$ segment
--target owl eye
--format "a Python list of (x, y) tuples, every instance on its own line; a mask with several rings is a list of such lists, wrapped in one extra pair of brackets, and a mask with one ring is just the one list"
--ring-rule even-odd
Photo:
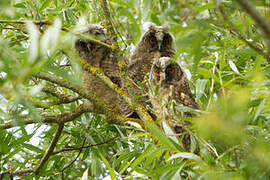
[(152, 45), (156, 44), (157, 41), (155, 37), (153, 36), (152, 35), (149, 39), (149, 43)]
[(174, 74), (175, 72), (175, 68), (171, 67), (173, 68), (169, 68), (167, 72), (171, 74)]

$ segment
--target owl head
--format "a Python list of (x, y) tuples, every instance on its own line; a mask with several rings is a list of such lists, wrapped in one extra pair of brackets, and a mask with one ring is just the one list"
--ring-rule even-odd
[(101, 42), (108, 43), (108, 41), (106, 37), (106, 31), (104, 27), (98, 24), (88, 24), (90, 25), (86, 25), (79, 27), (81, 28), (77, 30), (79, 34), (83, 35), (82, 39), (77, 40), (75, 43), (76, 50), (77, 49), (83, 49), (86, 47), (91, 48), (89, 47), (97, 44), (94, 42), (86, 39), (89, 38), (101, 41)]
[(172, 58), (168, 57), (162, 57), (155, 60), (151, 68), (150, 77), (150, 81), (154, 84), (152, 85), (157, 85), (161, 86), (166, 84), (168, 85), (172, 85), (177, 82), (184, 76), (185, 76), (184, 72), (180, 66), (176, 62), (172, 62)]
[(160, 51), (160, 52), (165, 51), (169, 49), (173, 49), (173, 42), (174, 40), (173, 35), (167, 32), (168, 28), (167, 26), (157, 26), (153, 24), (151, 24), (147, 29), (147, 30), (143, 35), (140, 40), (138, 46), (139, 46), (141, 51), (145, 51), (149, 52)]

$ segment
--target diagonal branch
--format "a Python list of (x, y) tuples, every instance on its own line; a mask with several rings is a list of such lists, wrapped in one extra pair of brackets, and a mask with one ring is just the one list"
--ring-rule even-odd
[(34, 172), (36, 173), (34, 174), (38, 174), (51, 155), (53, 154), (53, 151), (61, 135), (64, 125), (64, 123), (60, 123), (58, 126), (58, 128), (56, 133), (49, 147), (42, 158), (40, 163), (37, 168), (36, 168)]
[(262, 36), (264, 37), (265, 44), (266, 42), (267, 50), (266, 54), (267, 56), (267, 60), (270, 64), (270, 25), (267, 19), (256, 10), (256, 6), (249, 0), (236, 0), (243, 9), (250, 15), (257, 25), (262, 32)]
[(131, 108), (135, 110), (141, 119), (141, 120), (151, 122), (149, 123), (153, 123), (154, 122), (152, 118), (149, 114), (145, 108), (142, 104), (136, 102), (131, 98), (129, 96), (125, 91), (120, 88), (115, 84), (106, 76), (103, 73), (101, 69), (92, 67), (92, 66), (85, 61), (85, 60), (80, 58), (80, 60), (83, 65), (83, 69), (88, 72), (92, 73), (92, 74), (100, 79), (109, 87), (117, 93), (128, 103)]
[(260, 48), (260, 47), (256, 45), (256, 43), (248, 41), (244, 36), (234, 25), (230, 20), (228, 16), (226, 14), (223, 8), (221, 7), (219, 7), (219, 10), (221, 14), (222, 15), (224, 20), (229, 24), (229, 26), (231, 33), (235, 35), (240, 39), (245, 42), (248, 46), (256, 51), (263, 56), (266, 57), (266, 55), (262, 48)]
[(74, 160), (73, 160), (61, 170), (62, 174), (62, 177), (64, 175), (64, 171), (68, 168), (76, 161), (77, 161), (77, 160), (79, 157), (83, 149), (83, 147), (86, 141), (86, 138), (84, 138), (82, 145), (79, 149), (79, 151), (77, 155)]
[(257, 7), (249, 0), (236, 0), (240, 5), (253, 19), (257, 24), (259, 28), (261, 28), (264, 33), (270, 36), (270, 25), (267, 19), (257, 11), (255, 7)]
[[(66, 88), (71, 90), (77, 93), (82, 97), (88, 100), (92, 103), (93, 103), (94, 108), (94, 112), (106, 115), (109, 118), (106, 118), (106, 119), (108, 123), (121, 124), (128, 121), (138, 121), (138, 119), (124, 117), (117, 113), (108, 106), (103, 100), (96, 96), (91, 92), (85, 88), (79, 87), (70, 83), (67, 80), (61, 79), (52, 75), (41, 72), (39, 73), (34, 75), (34, 77), (48, 81)], [(118, 86), (116, 85), (114, 84), (114, 86)], [(113, 84), (111, 81), (110, 82)]]

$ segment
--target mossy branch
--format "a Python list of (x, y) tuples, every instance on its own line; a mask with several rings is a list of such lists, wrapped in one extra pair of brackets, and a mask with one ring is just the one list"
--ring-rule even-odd
[[(89, 112), (93, 112), (94, 108), (91, 104), (87, 103), (83, 103), (85, 104), (80, 105), (76, 108), (73, 111), (57, 115), (53, 115), (47, 116), (49, 115), (43, 115), (41, 118), (41, 122), (44, 123), (56, 123), (54, 124), (64, 123), (72, 121), (83, 114), (84, 113)], [(0, 125), (0, 130), (5, 129), (7, 129), (21, 125), (19, 124), (15, 121), (10, 121), (6, 123)], [(36, 123), (38, 122), (32, 119), (24, 119), (22, 123), (25, 125), (30, 124)]]
[(94, 109), (93, 107), (94, 112), (98, 113), (103, 114), (108, 117), (106, 119), (108, 123), (121, 124), (128, 121), (133, 121), (137, 122), (132, 118), (127, 118), (117, 113), (112, 109), (100, 98), (96, 96), (91, 92), (85, 88), (83, 87), (79, 87), (76, 85), (74, 85), (67, 81), (68, 80), (61, 79), (53, 75), (48, 74), (41, 72), (39, 73), (34, 75), (34, 77), (45, 80), (51, 82), (60, 86), (71, 90), (77, 93), (82, 97), (88, 100), (92, 103), (93, 103)]
[(87, 63), (88, 62), (81, 58), (80, 59), (80, 60), (83, 65), (83, 69), (88, 72), (92, 73), (92, 74), (100, 79), (109, 87), (121, 96), (128, 104), (131, 108), (135, 110), (141, 119), (141, 120), (146, 121), (152, 123), (154, 122), (152, 118), (144, 107), (144, 106), (136, 102), (131, 98), (129, 96), (125, 91), (120, 88), (115, 84), (106, 76), (104, 74), (101, 69), (92, 67), (91, 65)]

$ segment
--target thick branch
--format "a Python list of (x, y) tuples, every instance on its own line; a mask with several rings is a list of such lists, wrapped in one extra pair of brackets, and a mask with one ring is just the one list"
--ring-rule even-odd
[(136, 102), (131, 98), (129, 96), (125, 91), (120, 88), (115, 84), (106, 76), (103, 73), (99, 68), (95, 68), (93, 67), (84, 60), (80, 58), (80, 60), (83, 65), (83, 69), (91, 73), (100, 79), (109, 87), (117, 93), (128, 103), (131, 108), (135, 110), (141, 119), (141, 120), (151, 122), (152, 124), (153, 120), (152, 118), (144, 107), (144, 106)]
[(268, 21), (269, 20), (267, 20), (257, 11), (255, 7), (257, 7), (249, 0), (236, 0), (241, 6), (253, 19), (257, 24), (259, 28), (261, 28), (263, 32), (269, 36), (270, 36), (270, 25)]
[(38, 167), (35, 170), (35, 174), (38, 174), (39, 173), (41, 169), (52, 154), (55, 147), (61, 135), (64, 125), (63, 123), (62, 123), (58, 125), (58, 128), (56, 133), (52, 141), (52, 142), (42, 158), (40, 163)]
[(74, 102), (82, 98), (78, 96), (68, 96), (70, 95), (66, 96), (59, 97), (59, 99), (50, 101), (48, 102), (44, 102), (36, 100), (31, 97), (28, 96), (27, 99), (35, 106), (39, 108), (42, 108), (47, 109), (53, 106), (62, 104), (66, 104)]
[(34, 170), (32, 169), (25, 169), (27, 170), (22, 170), (13, 172), (7, 171), (9, 172), (4, 172), (0, 174), (0, 180), (2, 180), (4, 176), (7, 176), (5, 175), (10, 176), (26, 176), (34, 172)]
[(259, 28), (262, 32), (262, 36), (264, 37), (264, 41), (266, 44), (267, 48), (266, 57), (267, 55), (267, 60), (270, 64), (270, 25), (267, 19), (257, 11), (255, 7), (257, 7), (249, 0), (236, 0), (240, 5), (252, 18), (256, 23)]
[(229, 26), (231, 33), (235, 35), (240, 39), (245, 42), (248, 46), (256, 51), (263, 56), (266, 57), (266, 55), (263, 50), (263, 49), (258, 46), (253, 42), (248, 41), (244, 36), (233, 24), (228, 17), (224, 11), (222, 7), (219, 7), (220, 12), (224, 19), (229, 25)]
[(62, 87), (68, 88), (69, 89), (77, 93), (82, 97), (88, 100), (92, 103), (93, 103), (95, 110), (95, 112), (106, 115), (108, 117), (107, 119), (108, 123), (120, 124), (123, 122), (128, 121), (128, 118), (126, 118), (118, 114), (111, 109), (103, 100), (98, 97), (97, 97), (91, 92), (85, 88), (78, 87), (65, 80), (59, 78), (52, 75), (50, 75), (42, 72), (35, 75), (34, 76), (41, 79), (60, 85)]

